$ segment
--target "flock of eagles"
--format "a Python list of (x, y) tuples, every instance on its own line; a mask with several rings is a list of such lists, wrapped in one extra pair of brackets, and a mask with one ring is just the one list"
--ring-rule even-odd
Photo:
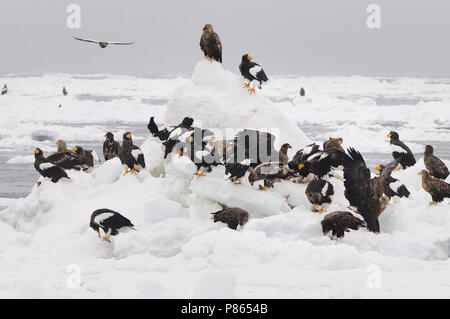
[[(193, 175), (200, 178), (218, 166), (225, 166), (226, 180), (239, 185), (245, 177), (253, 187), (255, 181), (259, 183), (258, 190), (265, 191), (281, 180), (297, 183), (308, 183), (305, 194), (311, 205), (311, 211), (320, 213), (324, 212), (332, 200), (334, 194), (333, 181), (342, 180), (337, 171), (343, 171), (343, 181), (345, 189), (345, 196), (350, 205), (348, 211), (337, 211), (326, 214), (321, 223), (324, 236), (331, 232), (331, 239), (343, 238), (345, 232), (365, 227), (371, 232), (380, 233), (379, 217), (389, 203), (392, 197), (408, 197), (410, 193), (404, 184), (390, 175), (394, 170), (407, 169), (416, 164), (413, 153), (400, 139), (398, 133), (393, 131), (387, 135), (390, 139), (393, 161), (385, 165), (377, 166), (378, 175), (372, 178), (362, 155), (354, 148), (342, 149), (342, 138), (331, 138), (320, 145), (314, 143), (297, 151), (291, 160), (286, 153), (292, 147), (286, 142), (277, 151), (274, 147), (275, 135), (257, 130), (245, 129), (237, 133), (233, 140), (217, 140), (211, 130), (193, 126), (194, 119), (186, 116), (179, 125), (171, 127), (159, 127), (152, 116), (148, 124), (148, 128), (155, 141), (159, 142), (164, 150), (164, 159), (169, 162), (174, 156), (187, 156), (196, 166), (197, 170)], [(36, 148), (34, 166), (41, 175), (55, 183), (62, 179), (69, 180), (66, 170), (71, 169), (90, 171), (98, 157), (95, 152), (86, 150), (79, 146), (67, 150), (66, 143), (59, 139), (57, 152), (45, 158), (40, 149)], [(423, 189), (430, 194), (432, 199), (431, 205), (435, 205), (450, 197), (450, 185), (444, 181), (449, 176), (449, 171), (445, 164), (433, 154), (433, 147), (427, 144), (424, 154), (424, 162), (426, 169), (420, 172)], [(118, 157), (124, 166), (125, 174), (136, 174), (145, 168), (144, 153), (135, 145), (130, 132), (123, 133), (122, 144), (114, 140), (114, 135), (108, 131), (103, 146), (103, 154), (106, 161)], [(110, 209), (103, 208), (92, 212), (90, 225), (104, 241), (110, 241), (110, 237), (133, 228), (131, 221), (117, 212)], [(215, 63), (222, 63), (222, 44), (218, 35), (214, 31), (212, 25), (208, 24), (203, 27), (200, 43), (205, 58)], [(259, 89), (268, 79), (260, 65), (252, 61), (252, 57), (245, 53), (239, 66), (240, 73), (247, 80), (244, 85), (251, 95), (255, 93), (254, 81), (259, 82)], [(212, 213), (213, 222), (223, 222), (233, 229), (244, 226), (249, 218), (248, 212), (238, 207), (231, 207)], [(102, 49), (109, 44), (131, 44), (131, 42), (106, 42), (76, 38), (78, 40), (98, 43)], [(64, 87), (64, 95), (68, 93)]]

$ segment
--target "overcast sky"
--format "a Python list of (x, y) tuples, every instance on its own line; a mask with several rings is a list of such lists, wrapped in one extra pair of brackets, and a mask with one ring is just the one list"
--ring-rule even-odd
[[(263, 0), (254, 1), (236, 0), (167, 0), (163, 1), (143, 0), (2, 0), (0, 11), (0, 24), (2, 33), (0, 52), (0, 73), (31, 73), (54, 72), (81, 73), (110, 73), (144, 75), (190, 74), (196, 62), (203, 57), (198, 44), (204, 23), (211, 23), (222, 40), (224, 66), (237, 72), (242, 54), (249, 53), (263, 66), (267, 74), (330, 75), (393, 75), (450, 76), (450, 1), (446, 0)], [(372, 3), (380, 4), (381, 10), (381, 29), (369, 29), (366, 24), (367, 6)], [(102, 49), (97, 45), (75, 41), (72, 36), (114, 41), (135, 41), (132, 46), (112, 46)], [(69, 29), (66, 25), (68, 5), (74, 3), (81, 6), (81, 29)]]

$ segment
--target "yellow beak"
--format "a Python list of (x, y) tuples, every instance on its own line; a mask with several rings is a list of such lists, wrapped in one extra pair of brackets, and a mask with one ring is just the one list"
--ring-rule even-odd
[(72, 150), (72, 151), (76, 152), (77, 151), (77, 147), (73, 147)]
[(254, 59), (250, 56), (248, 56), (248, 60), (252, 61)]
[(39, 150), (36, 149), (35, 152), (35, 154), (39, 154)]
[(131, 139), (131, 134), (128, 134), (126, 135), (127, 139)]
[(391, 135), (390, 133), (388, 134), (387, 135), (388, 138), (392, 136)]
[(300, 170), (304, 167), (304, 164), (299, 164), (298, 167), (299, 171)]
[(381, 171), (381, 167), (380, 166), (376, 166), (378, 167), (375, 167), (376, 172), (377, 171)]
[(422, 175), (422, 172), (419, 172), (418, 175)]
[(189, 141), (192, 143), (194, 141), (193, 137), (190, 137)]

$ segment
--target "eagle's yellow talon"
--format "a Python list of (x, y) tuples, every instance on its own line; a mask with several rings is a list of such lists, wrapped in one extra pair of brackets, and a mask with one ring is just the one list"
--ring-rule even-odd
[(250, 83), (244, 83), (244, 87), (247, 88), (251, 87), (250, 86)]
[(430, 204), (430, 206), (437, 205), (437, 202), (435, 201), (431, 201), (433, 202), (430, 202), (429, 206)]
[(110, 243), (111, 242), (107, 236), (105, 236), (101, 239), (104, 241), (106, 241)]
[(205, 175), (204, 174), (203, 172), (200, 173), (197, 171), (194, 173), (195, 177), (196, 175), (198, 179), (199, 178)]
[(248, 90), (250, 93), (248, 94), (252, 95), (250, 94), (255, 94), (255, 88), (254, 87)]

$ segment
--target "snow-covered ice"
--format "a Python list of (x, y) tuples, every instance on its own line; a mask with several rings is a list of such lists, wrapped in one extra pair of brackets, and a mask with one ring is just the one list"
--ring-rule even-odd
[[(364, 229), (346, 234), (343, 240), (336, 242), (322, 235), (320, 222), (324, 215), (312, 213), (304, 192), (306, 184), (282, 182), (267, 192), (255, 190), (245, 181), (240, 186), (223, 179), (223, 166), (201, 178), (192, 178), (195, 167), (187, 158), (173, 155), (171, 161), (164, 161), (162, 146), (147, 135), (145, 125), (151, 113), (159, 123), (176, 124), (183, 116), (191, 116), (204, 128), (279, 128), (277, 145), (287, 141), (293, 146), (292, 153), (312, 140), (305, 135), (310, 122), (333, 127), (334, 131), (316, 135), (320, 143), (331, 135), (344, 137), (344, 147), (354, 146), (368, 158), (371, 152), (391, 153), (385, 135), (391, 128), (385, 123), (395, 123), (406, 140), (449, 142), (450, 131), (444, 129), (450, 120), (446, 107), (450, 98), (450, 82), (434, 82), (430, 79), (320, 78), (271, 78), (271, 82), (254, 96), (249, 96), (237, 75), (224, 69), (219, 64), (202, 61), (197, 65), (191, 78), (163, 79), (141, 79), (130, 77), (44, 75), (38, 80), (49, 83), (38, 91), (35, 79), (9, 78), (10, 93), (0, 101), (1, 118), (0, 140), (4, 150), (22, 149), (28, 152), (20, 155), (11, 152), (7, 166), (19, 165), (32, 166), (32, 149), (38, 145), (47, 153), (55, 149), (54, 140), (61, 138), (101, 144), (107, 126), (120, 121), (114, 132), (117, 140), (129, 128), (143, 127), (139, 134), (148, 169), (136, 175), (124, 175), (119, 159), (100, 163), (91, 173), (68, 171), (72, 181), (54, 184), (44, 180), (40, 187), (34, 184), (28, 196), (18, 199), (0, 198), (0, 206), (7, 208), (0, 213), (0, 297), (45, 298), (115, 298), (126, 297), (149, 298), (333, 298), (450, 297), (450, 199), (434, 207), (427, 206), (431, 197), (422, 189), (419, 172), (423, 167), (423, 157), (417, 156), (417, 164), (407, 170), (394, 173), (412, 192), (410, 199), (393, 200), (380, 218), (381, 234), (376, 235)], [(118, 211), (133, 222), (137, 230), (114, 237), (111, 243), (101, 241), (89, 226), (90, 214), (96, 209), (105, 207)], [(250, 220), (242, 230), (235, 231), (210, 220), (210, 213), (219, 210), (223, 205), (243, 207), (250, 212)], [(423, 86), (421, 100), (415, 104), (387, 106), (382, 97), (389, 91), (392, 98), (404, 99)], [(333, 178), (335, 197), (328, 211), (347, 209), (342, 182)], [(54, 106), (60, 99), (53, 92), (62, 79), (71, 94), (59, 111)], [(306, 87), (308, 101), (297, 97), (299, 82)], [(423, 144), (408, 143), (415, 153), (423, 153)], [(11, 105), (23, 106), (23, 110), (4, 111)], [(167, 99), (169, 103), (156, 104), (157, 99)], [(98, 85), (83, 86), (84, 80)], [(303, 131), (296, 126), (304, 122)], [(143, 94), (150, 87), (151, 93)]]

